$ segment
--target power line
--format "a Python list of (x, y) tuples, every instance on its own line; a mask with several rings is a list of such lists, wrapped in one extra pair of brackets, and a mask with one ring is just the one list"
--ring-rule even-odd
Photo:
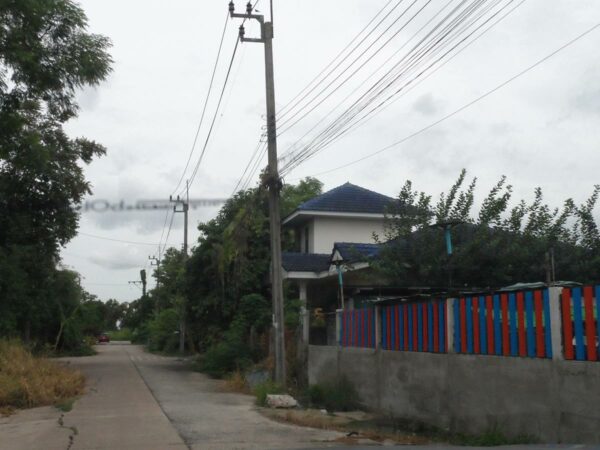
[[(357, 130), (358, 128), (371, 120), (415, 88), (435, 73), (468, 48), (495, 26), (509, 15), (516, 9), (522, 5), (527, 0), (522, 0), (483, 31), (475, 38), (466, 44), (454, 54), (439, 65), (422, 78), (419, 79), (414, 83), (408, 89), (404, 89), (401, 95), (397, 96), (391, 101), (385, 105), (380, 105), (353, 123), (352, 128), (348, 130), (348, 134)], [(330, 141), (327, 145), (330, 145), (337, 141), (347, 133), (341, 133)], [(410, 83), (406, 83), (402, 88), (406, 87)], [(380, 109), (376, 112), (373, 110)]]
[(163, 252), (165, 251), (167, 247), (170, 234), (172, 227), (175, 214), (173, 213), (171, 217), (171, 220), (169, 225), (167, 234), (163, 246), (162, 251), (160, 250), (160, 246), (159, 249), (159, 258), (161, 257)]
[(251, 170), (248, 178), (247, 179), (243, 189), (247, 189), (249, 186), (256, 173), (256, 171), (260, 168), (260, 164), (263, 160), (267, 153), (268, 147), (267, 148), (267, 143), (266, 140), (263, 144), (262, 150), (259, 153)]
[(547, 55), (495, 87), (483, 94), (477, 97), (461, 107), (446, 115), (436, 121), (393, 143), (367, 155), (337, 167), (314, 174), (312, 176), (317, 176), (333, 172), (350, 166), (371, 158), (383, 152), (399, 145), (425, 132), (461, 112), (499, 90), (513, 81), (519, 78), (551, 58), (563, 50), (567, 48), (593, 31), (600, 27), (600, 22), (558, 48)]
[(233, 196), (237, 191), (239, 186), (244, 186), (246, 183), (242, 183), (248, 170), (253, 164), (253, 162), (257, 156), (259, 152), (261, 145), (263, 142), (262, 138), (264, 137), (264, 133), (263, 133), (256, 146), (252, 153), (251, 157), (246, 166), (242, 174), (232, 192), (230, 196)]
[[(235, 44), (226, 75), (224, 82), (210, 127), (208, 131), (204, 145), (201, 154), (189, 180), (189, 185), (191, 186), (195, 178), (207, 148), (215, 123), (220, 107), (227, 85), (238, 47), (240, 40), (237, 35)], [(254, 9), (260, 0), (256, 0), (252, 8)], [(246, 19), (243, 19), (242, 25), (245, 23)], [(182, 191), (180, 195), (184, 192)]]
[(160, 253), (161, 246), (163, 237), (165, 232), (167, 221), (168, 223), (168, 218), (170, 211), (171, 213), (171, 208), (167, 208), (166, 211), (164, 222), (162, 227), (161, 236), (159, 240), (158, 247), (158, 252)]
[[(277, 116), (279, 118), (285, 115), (285, 111), (292, 105), (292, 110), (299, 102), (295, 101), (300, 97), (335, 63), (342, 56), (385, 10), (394, 0), (389, 0), (353, 38), (316, 76), (288, 102), (281, 108)], [(231, 194), (232, 197), (241, 187), (240, 191), (246, 189), (254, 175), (265, 151), (260, 149), (262, 143), (266, 148), (266, 143), (262, 140), (265, 134), (263, 132), (248, 162), (245, 167), (243, 172)], [(371, 30), (363, 40), (369, 37), (376, 29), (403, 0), (400, 0), (396, 6), (380, 21), (373, 30)], [(356, 46), (340, 63), (349, 57), (359, 46)], [(323, 78), (325, 79), (333, 72), (330, 72)]]
[[(303, 96), (306, 91), (311, 87), (313, 83), (319, 79), (323, 73), (328, 70), (361, 35), (366, 31), (375, 20), (389, 5), (394, 0), (389, 0), (356, 36), (331, 60), (329, 64), (324, 68), (295, 96), (281, 108), (277, 118), (280, 119), (287, 113), (285, 111), (289, 108), (293, 109), (299, 102), (296, 102), (297, 99)], [(360, 44), (354, 47), (344, 59), (337, 64), (341, 64), (361, 45), (402, 2), (402, 0), (400, 0), (386, 15), (362, 40)], [(323, 82), (333, 71), (327, 72), (327, 74), (319, 84)]]
[(110, 241), (128, 244), (154, 246), (158, 245), (157, 243), (153, 243), (134, 241), (123, 240), (111, 238), (103, 236), (100, 236), (82, 232), (78, 232), (78, 235), (80, 235), (92, 238)]
[(239, 42), (239, 37), (237, 37), (236, 41), (230, 61), (223, 86), (221, 91), (215, 112), (212, 119), (210, 127), (208, 131), (202, 151), (194, 169), (190, 178), (189, 183), (191, 185), (195, 178), (207, 148), (215, 122), (217, 118), (219, 109), (225, 92), (235, 57), (238, 48)]
[[(416, 4), (418, 0), (413, 0), (413, 2), (382, 32), (357, 57), (330, 82), (314, 96), (300, 109), (279, 124), (282, 129), (279, 133), (280, 135), (294, 126), (298, 123), (308, 114), (321, 104), (335, 92), (338, 90), (370, 61), (398, 35), (410, 22), (410, 20), (396, 31), (372, 54), (356, 69), (337, 86), (327, 96), (314, 106), (305, 114), (291, 124), (286, 127), (284, 126), (291, 121), (307, 108), (325, 92), (343, 75), (359, 61), (399, 20), (403, 18), (406, 13)], [(428, 0), (419, 12), (423, 10), (432, 0)]]
[[(327, 132), (345, 117), (360, 100), (372, 92), (388, 78), (395, 68), (396, 68), (408, 58), (423, 43), (425, 39), (458, 11), (465, 4), (466, 0), (463, 0), (462, 3), (457, 6), (439, 23), (415, 46), (403, 57), (382, 77), (364, 93), (339, 117), (335, 120), (309, 144), (305, 146), (305, 148), (300, 151), (300, 155), (294, 157), (293, 159), (297, 159), (309, 152), (312, 143), (322, 135)], [(460, 20), (460, 16), (454, 18), (453, 21)], [(408, 40), (415, 39), (416, 34)], [(343, 81), (346, 82), (350, 77)], [(414, 16), (410, 19), (410, 20), (414, 19)], [(407, 45), (405, 44), (400, 49)], [(288, 165), (292, 163), (289, 161)], [(420, 29), (417, 33), (421, 31)]]
[(322, 122), (330, 116), (344, 104), (348, 99), (362, 88), (366, 82), (367, 82), (377, 73), (395, 56), (411, 41), (415, 38), (418, 33), (422, 31), (425, 27), (447, 8), (454, 0), (448, 0), (448, 2), (433, 16), (408, 40), (388, 58), (368, 77), (364, 80), (351, 92), (342, 100), (328, 113), (319, 121), (315, 123), (315, 125), (302, 135), (292, 146), (302, 142), (302, 140), (318, 127)]
[[(462, 4), (457, 6), (399, 61), (382, 77), (341, 115), (307, 145), (292, 161), (288, 163), (288, 169), (294, 162), (298, 164), (318, 151), (319, 147), (323, 147), (329, 136), (337, 134), (342, 134), (338, 131), (349, 121), (363, 110), (387, 89), (391, 87), (398, 78), (418, 66), (414, 65), (427, 56), (437, 46), (455, 29), (459, 26), (460, 22), (465, 20), (468, 15), (476, 10), (477, 7), (482, 5), (484, 0), (479, 0), (479, 2), (474, 2), (461, 12), (447, 25), (438, 33), (438, 38), (431, 34), (459, 10)], [(409, 64), (407, 68), (402, 70), (394, 79), (392, 74), (395, 69), (408, 58)], [(420, 45), (427, 40), (427, 36), (433, 36), (425, 46), (420, 50)], [(319, 141), (319, 145), (314, 143)]]
[(213, 84), (220, 57), (226, 31), (229, 20), (228, 14), (227, 13), (225, 20), (215, 61), (209, 85), (201, 115), (196, 131), (192, 146), (190, 150), (188, 158), (181, 176), (173, 192), (174, 195), (183, 180), (187, 171), (190, 162), (193, 155), (202, 125), (212, 89)]
[[(507, 7), (513, 0), (503, 6), (464, 37), (459, 38), (462, 33), (503, 2), (499, 0), (477, 13), (477, 9), (486, 2), (481, 0), (471, 4), (442, 29), (437, 36), (430, 35), (433, 30), (429, 32), (427, 36), (432, 36), (424, 48), (419, 48), (427, 37), (423, 39), (389, 71), (343, 113), (310, 142), (299, 151), (287, 162), (282, 172), (288, 172), (301, 163), (348, 132), (355, 129), (355, 125), (382, 107), (393, 98), (422, 76), (430, 69), (445, 58)], [(360, 114), (379, 97), (391, 88), (408, 73), (416, 70), (420, 71), (398, 89), (361, 117)], [(426, 63), (427, 59), (431, 59), (431, 55), (438, 53), (457, 39), (459, 39), (457, 43), (430, 64), (423, 68), (418, 70), (418, 64)], [(414, 50), (418, 52), (410, 56), (407, 69), (403, 69), (395, 76), (393, 72)], [(444, 19), (442, 23), (457, 11), (458, 6)], [(439, 28), (439, 23), (434, 29)], [(474, 14), (473, 18), (468, 17)], [(467, 25), (462, 25), (463, 21)], [(455, 54), (449, 58), (454, 58)], [(476, 38), (477, 40), (483, 33)]]

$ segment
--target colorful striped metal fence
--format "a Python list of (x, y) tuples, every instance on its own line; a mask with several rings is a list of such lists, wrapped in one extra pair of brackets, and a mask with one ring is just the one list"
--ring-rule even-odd
[(430, 300), (421, 302), (406, 303), (381, 307), (381, 320), (382, 338), (381, 347), (386, 350), (429, 352), (443, 353), (447, 352), (447, 345), (446, 332), (447, 328), (446, 305), (446, 300)]
[(454, 322), (454, 348), (456, 353), (543, 358), (552, 358), (549, 294), (547, 289), (531, 291), (522, 291), (481, 296), (464, 297), (454, 300), (453, 308)]
[(600, 320), (598, 320), (600, 312), (600, 285), (596, 286), (586, 286), (582, 288), (564, 288), (561, 295), (561, 303), (564, 357), (568, 360), (575, 360), (600, 361), (598, 344), (600, 333)]
[(375, 332), (375, 323), (376, 317), (374, 308), (360, 308), (362, 309), (346, 310), (340, 312), (340, 329), (339, 344), (345, 347), (358, 347), (375, 348), (376, 341)]

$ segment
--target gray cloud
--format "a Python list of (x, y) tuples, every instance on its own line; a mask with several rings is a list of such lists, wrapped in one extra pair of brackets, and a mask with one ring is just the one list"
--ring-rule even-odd
[(107, 257), (97, 257), (93, 256), (89, 258), (91, 262), (104, 268), (111, 270), (123, 270), (134, 269), (139, 267), (139, 259), (135, 258), (136, 259), (132, 258), (128, 261), (122, 260), (118, 260), (111, 256)]
[(431, 93), (427, 93), (420, 96), (413, 104), (413, 109), (418, 112), (426, 116), (431, 116), (436, 114), (440, 109), (437, 107), (432, 94)]

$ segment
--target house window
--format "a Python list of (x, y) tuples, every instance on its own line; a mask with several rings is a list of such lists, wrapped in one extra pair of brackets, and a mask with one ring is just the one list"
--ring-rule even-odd
[(309, 228), (307, 227), (305, 227), (304, 232), (304, 252), (307, 253), (309, 252)]

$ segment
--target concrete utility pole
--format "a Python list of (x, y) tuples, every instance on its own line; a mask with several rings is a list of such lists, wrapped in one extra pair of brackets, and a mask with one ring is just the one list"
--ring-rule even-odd
[(146, 271), (147, 270), (143, 269), (141, 270), (140, 271), (140, 281), (128, 281), (128, 284), (132, 284), (136, 285), (141, 284), (142, 286), (142, 290), (143, 294), (142, 295), (144, 299), (146, 296), (146, 288), (147, 284), (146, 279)]
[(147, 288), (146, 271), (147, 270), (143, 269), (141, 270), (140, 271), (140, 277), (142, 285), (143, 297), (146, 297)]
[(151, 266), (156, 266), (156, 288), (160, 287), (160, 267), (161, 263), (160, 256), (158, 258), (155, 256), (149, 256), (148, 258), (151, 262), (150, 261)]
[[(189, 180), (186, 180), (186, 198), (181, 200), (178, 195), (175, 200), (170, 195), (169, 201), (176, 204), (173, 209), (174, 213), (184, 213), (184, 236), (183, 253), (187, 258), (188, 252), (188, 221), (189, 199)], [(182, 209), (178, 211), (177, 206), (181, 204), (182, 205)]]
[(229, 4), (230, 17), (248, 20), (255, 20), (259, 22), (261, 31), (261, 38), (246, 38), (243, 23), (239, 29), (239, 37), (241, 42), (255, 42), (264, 44), (265, 61), (266, 97), (268, 148), (268, 172), (262, 183), (269, 188), (269, 214), (270, 218), (272, 290), (273, 324), (275, 355), (275, 381), (285, 387), (286, 379), (284, 331), (284, 315), (282, 279), (280, 205), (280, 192), (282, 185), (278, 172), (277, 153), (274, 78), (272, 40), (273, 34), (272, 14), (270, 22), (265, 22), (263, 15), (253, 14), (253, 6), (249, 1), (246, 7), (246, 14), (236, 14), (233, 0)]
[[(189, 199), (189, 180), (186, 180), (186, 198), (181, 200), (179, 196), (174, 200), (170, 195), (170, 202), (175, 203), (173, 209), (174, 213), (184, 213), (184, 233), (183, 256), (184, 264), (187, 259), (188, 253), (188, 221)], [(180, 353), (184, 354), (185, 346), (186, 324), (186, 300), (184, 296), (182, 296), (181, 314), (180, 323), (179, 348)], [(181, 204), (183, 209), (179, 210), (178, 211), (177, 206)]]

